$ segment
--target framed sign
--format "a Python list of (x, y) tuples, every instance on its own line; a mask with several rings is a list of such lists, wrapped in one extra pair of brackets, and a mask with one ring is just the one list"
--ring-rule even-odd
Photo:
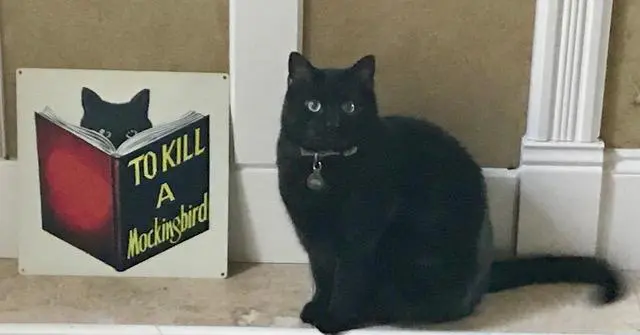
[(18, 152), (20, 220), (19, 269), (22, 274), (160, 277), (227, 277), (229, 149), (229, 82), (227, 74), (65, 69), (18, 69), (17, 74)]

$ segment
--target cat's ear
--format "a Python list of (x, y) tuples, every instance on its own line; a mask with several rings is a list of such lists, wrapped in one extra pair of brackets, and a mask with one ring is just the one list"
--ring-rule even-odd
[(102, 100), (98, 94), (92, 90), (86, 87), (83, 87), (81, 91), (81, 95), (82, 105), (85, 106), (91, 105), (97, 103), (102, 102)]
[(147, 114), (149, 105), (150, 95), (150, 90), (148, 89), (143, 89), (134, 96), (130, 101), (130, 103), (136, 105), (140, 110), (144, 111), (145, 115)]
[(296, 80), (311, 80), (315, 68), (313, 66), (303, 55), (294, 51), (290, 53), (288, 61), (288, 84), (290, 84)]
[(375, 66), (375, 57), (372, 55), (366, 55), (357, 61), (351, 68), (352, 73), (363, 83), (372, 89), (374, 84)]

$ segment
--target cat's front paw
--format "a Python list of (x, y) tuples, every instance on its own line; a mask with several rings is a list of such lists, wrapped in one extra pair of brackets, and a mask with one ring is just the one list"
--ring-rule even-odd
[(315, 320), (313, 324), (317, 330), (324, 334), (337, 334), (358, 328), (358, 324), (338, 317), (334, 317), (327, 313), (324, 313)]
[(300, 314), (301, 321), (308, 324), (315, 325), (316, 320), (320, 318), (322, 313), (325, 312), (319, 302), (315, 300), (312, 300), (305, 304)]

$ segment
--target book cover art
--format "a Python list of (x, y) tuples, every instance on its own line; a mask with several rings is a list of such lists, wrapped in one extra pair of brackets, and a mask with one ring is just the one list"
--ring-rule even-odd
[(18, 158), (16, 201), (22, 207), (17, 216), (19, 231), (18, 271), (23, 275), (183, 278), (226, 278), (228, 274), (229, 228), (229, 184), (230, 154), (229, 75), (225, 73), (83, 69), (20, 68), (16, 70), (17, 141)]
[(41, 205), (42, 230), (81, 250), (121, 272), (185, 242), (210, 229), (210, 197), (209, 116), (190, 111), (173, 121), (155, 125), (148, 119), (149, 90), (141, 90), (128, 103), (112, 103), (105, 101), (93, 90), (85, 87), (81, 90), (83, 114), (78, 126), (59, 117), (49, 108), (34, 113)]
[(115, 161), (118, 186), (115, 196), (118, 202), (118, 227), (117, 255), (125, 269), (184, 242), (208, 230), (210, 226), (209, 143), (209, 117), (207, 116), (185, 126), (150, 144), (130, 153)]

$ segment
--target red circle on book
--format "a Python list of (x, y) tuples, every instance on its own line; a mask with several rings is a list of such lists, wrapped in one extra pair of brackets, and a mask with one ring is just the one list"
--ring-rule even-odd
[(46, 162), (46, 179), (49, 186), (49, 198), (52, 209), (59, 222), (74, 230), (93, 231), (101, 229), (108, 224), (112, 202), (111, 195), (111, 187), (95, 162), (88, 157), (82, 155), (82, 150), (64, 147), (53, 149)]

